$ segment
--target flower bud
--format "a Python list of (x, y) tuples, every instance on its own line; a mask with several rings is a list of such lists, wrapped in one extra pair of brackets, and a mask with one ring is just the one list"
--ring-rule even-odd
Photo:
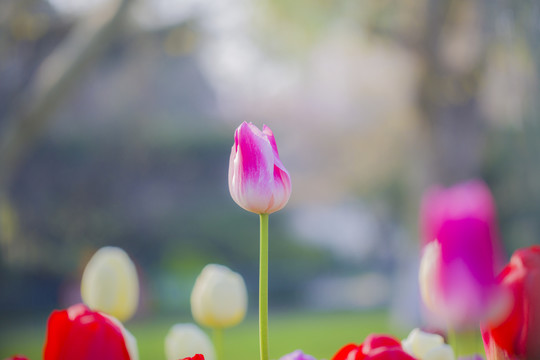
[[(426, 192), (422, 200), (421, 219), (423, 242), (429, 248), (425, 250), (422, 266), (432, 269), (426, 273), (420, 275), (420, 279), (432, 284), (427, 293), (423, 289), (422, 294), (427, 306), (441, 319), (455, 327), (477, 327), (479, 322), (496, 315), (495, 309), (502, 309), (500, 292), (495, 275), (501, 263), (501, 248), (497, 229), (495, 204), (489, 188), (481, 181), (475, 180), (458, 184), (450, 188), (435, 187)], [(433, 242), (439, 246), (429, 247)]]
[(402, 340), (402, 346), (405, 351), (419, 360), (454, 360), (455, 358), (453, 350), (449, 345), (444, 343), (444, 340), (441, 335), (424, 332), (418, 329), (413, 329), (406, 339)]
[[(165, 339), (165, 352), (167, 360), (174, 360), (187, 358), (191, 359), (194, 354), (202, 354), (206, 360), (215, 360), (216, 357), (214, 348), (208, 336), (198, 327), (195, 324), (189, 323), (183, 324), (175, 324), (170, 330)], [(192, 359), (198, 359), (201, 357), (196, 355)]]
[(91, 308), (95, 310), (101, 311), (115, 317), (121, 321), (125, 321), (132, 317), (136, 310), (138, 304), (139, 294), (139, 287), (137, 273), (134, 265), (127, 254), (122, 249), (115, 247), (103, 247), (96, 252), (87, 264), (82, 277), (81, 286), (81, 293), (83, 301)]
[(291, 193), (291, 183), (289, 174), (281, 162), (274, 136), (270, 128), (264, 125), (262, 132), (253, 124), (244, 122), (235, 130), (234, 143), (231, 151), (228, 176), (230, 193), (234, 201), (241, 207), (249, 211), (260, 214), (270, 214), (283, 208), (288, 201)]
[(244, 319), (247, 309), (247, 292), (245, 283), (241, 275), (232, 271), (225, 266), (213, 264), (208, 264), (202, 271), (196, 280), (191, 296), (191, 309), (194, 318), (199, 324), (213, 328), (222, 328), (234, 326)]

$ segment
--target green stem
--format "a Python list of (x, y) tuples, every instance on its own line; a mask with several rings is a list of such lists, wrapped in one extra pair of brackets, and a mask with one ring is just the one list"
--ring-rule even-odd
[(454, 350), (454, 352), (457, 359), (459, 352), (458, 345), (458, 341), (456, 332), (452, 326), (448, 324), (447, 329), (448, 339), (448, 343)]
[(268, 339), (268, 214), (260, 214), (260, 255), (259, 300), (259, 330), (260, 352), (260, 360), (269, 360)]
[(221, 328), (214, 328), (213, 331), (214, 344), (216, 352), (216, 356), (217, 360), (224, 360), (223, 353), (223, 329)]

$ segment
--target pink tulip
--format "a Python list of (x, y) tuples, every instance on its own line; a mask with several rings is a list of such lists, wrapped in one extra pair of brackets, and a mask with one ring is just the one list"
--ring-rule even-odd
[(274, 136), (270, 128), (264, 125), (261, 132), (254, 124), (244, 122), (235, 130), (234, 144), (231, 151), (229, 167), (229, 190), (234, 201), (245, 210), (260, 214), (270, 214), (283, 208), (288, 201), (291, 193), (291, 183), (289, 174), (280, 160)]
[(494, 325), (490, 324), (483, 326), (483, 338), (488, 360), (518, 359), (523, 360), (533, 360), (540, 359), (540, 246), (536, 245), (528, 248), (517, 250), (512, 257), (509, 264), (505, 267), (499, 276), (503, 286), (512, 295), (513, 305), (508, 315), (501, 321)]
[(421, 211), (421, 225), (423, 241), (425, 248), (420, 275), (422, 293), (427, 306), (443, 318), (456, 326), (471, 324), (476, 324), (487, 317), (496, 315), (495, 311), (500, 308), (500, 299), (495, 275), (500, 263), (500, 248), (495, 216), (495, 204), (488, 188), (482, 181), (472, 180), (447, 189), (436, 187), (431, 189), (424, 195)]

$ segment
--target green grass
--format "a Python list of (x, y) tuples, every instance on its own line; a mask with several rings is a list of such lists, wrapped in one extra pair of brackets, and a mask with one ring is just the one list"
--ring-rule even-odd
[[(290, 312), (275, 313), (269, 312), (269, 329), (270, 359), (276, 359), (297, 349), (301, 349), (319, 359), (330, 359), (339, 348), (349, 342), (359, 343), (370, 333), (388, 333), (400, 338), (406, 337), (408, 331), (393, 329), (389, 324), (386, 312), (348, 312), (326, 313)], [(42, 322), (21, 324), (0, 330), (0, 360), (16, 353), (26, 354), (31, 360), (40, 360), (41, 356), (45, 329), (45, 320)], [(169, 329), (174, 323), (183, 321), (173, 317), (136, 320), (129, 322), (126, 326), (133, 334), (137, 338), (140, 356), (140, 360), (154, 360), (165, 359), (164, 350), (164, 339)], [(256, 316), (250, 316), (241, 324), (224, 332), (224, 360), (257, 360), (259, 356), (258, 345), (258, 321)], [(460, 340), (460, 353), (465, 354), (482, 351), (478, 344), (479, 337), (470, 336)]]

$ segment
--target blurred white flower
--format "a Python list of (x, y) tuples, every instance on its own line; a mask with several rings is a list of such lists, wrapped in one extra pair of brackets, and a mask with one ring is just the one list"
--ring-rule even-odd
[(190, 323), (185, 323), (183, 324), (174, 324), (165, 338), (165, 352), (167, 360), (173, 360), (182, 359), (187, 357), (191, 357), (196, 354), (203, 354), (206, 360), (214, 360), (216, 359), (214, 347), (208, 336), (198, 327), (194, 324)]
[(139, 297), (139, 286), (137, 274), (134, 264), (126, 253), (122, 249), (115, 247), (103, 247), (97, 251), (87, 264), (82, 277), (81, 286), (81, 293), (83, 301), (92, 309), (100, 311), (113, 316), (121, 321), (125, 321), (132, 317), (137, 308)]
[(404, 350), (412, 356), (420, 360), (454, 360), (455, 356), (453, 350), (449, 345), (444, 343), (444, 340), (441, 335), (424, 332), (416, 328), (412, 330), (406, 339), (402, 340), (402, 346)]
[(236, 325), (244, 319), (247, 309), (247, 292), (245, 283), (241, 275), (232, 271), (225, 266), (213, 264), (208, 264), (202, 271), (196, 280), (191, 296), (191, 309), (194, 318), (199, 324), (213, 328), (223, 328)]

